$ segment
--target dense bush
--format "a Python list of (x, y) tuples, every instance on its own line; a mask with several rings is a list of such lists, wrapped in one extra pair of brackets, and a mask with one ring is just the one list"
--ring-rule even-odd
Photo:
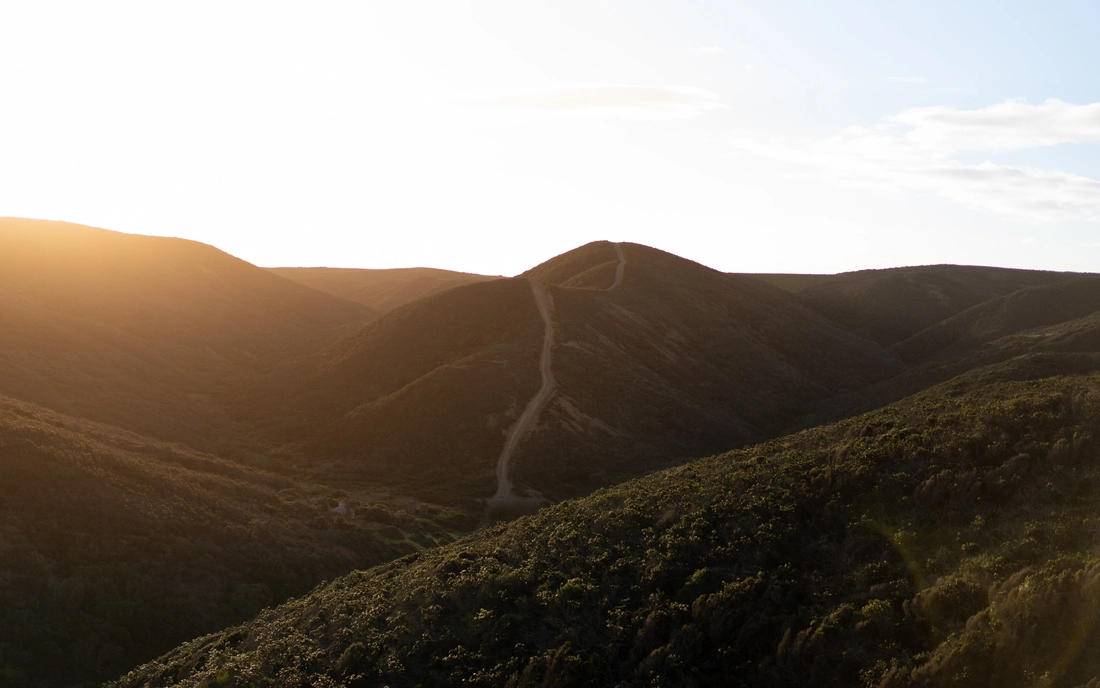
[(999, 384), (960, 394), (944, 387), (872, 414), (662, 472), (485, 531), (474, 537), (343, 578), (241, 626), (194, 641), (123, 678), (118, 685), (588, 685), (599, 686), (830, 685), (1081, 685), (1097, 673), (1097, 512), (1100, 501), (1100, 377)]
[[(0, 397), (0, 685), (28, 686), (95, 685), (192, 637), (249, 619), (262, 608), (303, 593), (324, 580), (453, 539), (455, 532), (471, 525), (437, 508), (405, 501), (360, 498), (329, 488), (309, 487), (287, 477), (249, 469), (175, 445), (165, 444)], [(331, 511), (341, 500), (358, 511), (343, 517)]]

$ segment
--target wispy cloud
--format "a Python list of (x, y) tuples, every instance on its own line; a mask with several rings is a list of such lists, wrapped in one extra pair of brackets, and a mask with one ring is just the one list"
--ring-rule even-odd
[(890, 80), (895, 82), (913, 84), (923, 84), (927, 81), (924, 77), (912, 76), (891, 76)]
[(690, 48), (690, 52), (701, 55), (713, 55), (722, 54), (726, 51), (718, 46), (706, 46), (702, 47)]
[(484, 107), (525, 109), (556, 112), (568, 112), (617, 117), (629, 117), (649, 119), (689, 119), (708, 111), (728, 107), (717, 94), (702, 89), (683, 87), (652, 87), (617, 85), (598, 85), (560, 88), (509, 94), (485, 98), (456, 101), (463, 105)]
[(757, 140), (741, 136), (730, 137), (731, 145), (745, 153), (808, 168), (837, 184), (867, 188), (899, 188), (929, 191), (967, 206), (1030, 221), (1055, 221), (1069, 219), (1100, 220), (1100, 181), (1066, 172), (1004, 165), (989, 161), (971, 165), (957, 160), (961, 152), (1000, 152), (1069, 143), (1100, 142), (1100, 104), (1074, 105), (1052, 99), (1036, 106), (1020, 100), (1012, 100), (975, 111), (940, 107), (909, 109), (872, 128), (852, 127), (838, 135), (822, 139), (791, 141), (785, 139)]

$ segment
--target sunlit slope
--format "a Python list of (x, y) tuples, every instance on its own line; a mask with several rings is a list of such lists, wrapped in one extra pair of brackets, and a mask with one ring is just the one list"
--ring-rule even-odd
[(428, 268), (370, 269), (310, 268), (270, 268), (270, 272), (307, 286), (369, 307), (381, 312), (387, 312), (412, 301), (461, 285), (497, 279), (489, 276)]
[(410, 303), (374, 321), (343, 327), (315, 352), (284, 362), (250, 393), (252, 411), (270, 437), (299, 444), (303, 467), (330, 476), (344, 476), (419, 489), (442, 499), (487, 496), (494, 490), (494, 468), (507, 429), (539, 386), (538, 359), (544, 330), (527, 280), (494, 280), (463, 286)]
[[(444, 513), (415, 519), (394, 504), (357, 500), (332, 490), (308, 487), (282, 476), (243, 468), (225, 460), (0, 396), (0, 683), (6, 686), (95, 685), (192, 637), (247, 619), (262, 607), (301, 594), (322, 581), (418, 549), (403, 533), (424, 544), (451, 540), (438, 529)], [(331, 512), (341, 498), (358, 511), (343, 517)]]
[(797, 292), (803, 304), (863, 336), (887, 346), (908, 338), (926, 328), (978, 304), (1022, 289), (1077, 278), (1076, 274), (985, 267), (939, 265), (930, 266), (858, 271), (832, 276), (818, 284), (813, 284)]
[(188, 643), (119, 681), (123, 686), (206, 685), (213, 680), (288, 685), (563, 685), (986, 686), (1081, 686), (1100, 675), (1100, 637), (1096, 515), (1100, 507), (1100, 377), (1075, 377), (938, 388), (881, 411), (648, 476), (483, 532), (466, 540), (339, 580), (241, 626)]
[(323, 330), (371, 316), (369, 309), (293, 283), (203, 244), (187, 240), (131, 235), (63, 223), (0, 218), (0, 392), (67, 412), (119, 425), (160, 437), (208, 447), (235, 433), (223, 409), (232, 400), (231, 385), (266, 360), (278, 358)]
[(613, 245), (603, 241), (572, 251), (526, 273), (560, 285), (584, 285), (596, 288), (552, 287), (557, 328), (553, 370), (560, 386), (536, 430), (517, 454), (516, 475), (525, 483), (559, 497), (579, 494), (601, 484), (638, 475), (671, 462), (774, 436), (817, 402), (842, 390), (858, 388), (901, 371), (901, 365), (891, 353), (801, 306), (790, 294), (751, 278), (720, 273), (690, 261), (637, 244), (620, 244), (626, 262), (621, 286), (609, 290), (618, 260)]

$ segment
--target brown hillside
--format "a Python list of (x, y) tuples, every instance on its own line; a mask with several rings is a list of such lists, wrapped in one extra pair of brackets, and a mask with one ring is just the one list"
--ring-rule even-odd
[(819, 401), (841, 390), (861, 387), (901, 370), (893, 355), (800, 305), (790, 294), (750, 278), (727, 275), (635, 243), (620, 246), (627, 260), (622, 285), (610, 291), (619, 260), (615, 245), (599, 241), (560, 256), (515, 279), (465, 285), (403, 306), (377, 320), (337, 329), (323, 347), (280, 364), (250, 392), (247, 419), (295, 454), (300, 466), (327, 480), (358, 480), (395, 485), (434, 499), (486, 497), (495, 489), (494, 469), (507, 431), (538, 388), (543, 327), (526, 277), (549, 284), (554, 307), (555, 342), (551, 367), (559, 385), (535, 430), (521, 441), (512, 473), (522, 488), (534, 488), (556, 499), (728, 446), (773, 436)]
[(1033, 288), (1023, 289), (978, 305), (934, 325), (896, 345), (894, 349), (904, 360), (915, 362), (923, 361), (935, 357), (956, 356), (981, 344), (1036, 328), (1051, 326), (1088, 316), (1100, 311), (1100, 276), (1075, 276), (1076, 279)]
[[(3, 685), (50, 686), (94, 685), (185, 640), (247, 619), (263, 607), (303, 593), (321, 581), (421, 549), (404, 535), (428, 545), (453, 539), (434, 521), (444, 521), (444, 514), (415, 519), (394, 503), (356, 499), (336, 491), (303, 485), (286, 477), (246, 468), (222, 459), (0, 396), (0, 681)], [(357, 511), (341, 516), (331, 511), (342, 498)]]
[(187, 240), (131, 235), (65, 223), (0, 218), (0, 392), (69, 413), (126, 427), (146, 434), (208, 448), (219, 446), (238, 434), (227, 419), (223, 408), (237, 379), (251, 374), (266, 361), (281, 358), (324, 330), (372, 316), (371, 310), (280, 278), (207, 245)]
[(905, 339), (930, 326), (976, 305), (1024, 288), (1074, 279), (1076, 274), (996, 268), (945, 265), (851, 272), (834, 276), (828, 280), (799, 291), (798, 296), (805, 305), (867, 338), (887, 346)]
[(252, 418), (280, 441), (299, 442), (303, 465), (329, 476), (344, 476), (424, 489), (443, 500), (492, 492), (493, 469), (506, 430), (538, 387), (538, 357), (543, 328), (527, 281), (504, 279), (467, 285), (418, 300), (370, 322), (350, 325), (333, 332), (326, 344), (311, 353), (284, 362), (250, 392)]
[[(644, 473), (676, 461), (775, 435), (813, 404), (843, 389), (856, 389), (902, 370), (893, 355), (801, 306), (790, 294), (751, 278), (725, 274), (661, 251), (636, 244), (620, 244), (626, 261), (622, 285), (615, 289), (553, 287), (557, 333), (553, 365), (559, 388), (539, 427), (520, 450), (515, 474), (524, 482), (557, 497), (585, 492), (593, 486)], [(597, 242), (560, 256), (526, 273), (563, 284), (611, 284), (617, 259), (612, 243)]]
[(369, 307), (381, 313), (387, 312), (412, 301), (465, 284), (498, 279), (488, 276), (429, 268), (367, 269), (312, 268), (269, 268), (270, 272), (307, 286)]

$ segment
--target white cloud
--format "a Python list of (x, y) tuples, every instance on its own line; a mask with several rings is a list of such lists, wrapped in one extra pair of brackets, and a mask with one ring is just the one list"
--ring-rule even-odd
[(892, 76), (889, 80), (901, 83), (918, 84), (922, 84), (926, 82), (926, 79), (922, 77), (910, 76)]
[(949, 150), (994, 151), (1014, 150), (1054, 145), (1064, 143), (1100, 142), (1100, 103), (1085, 105), (1073, 105), (1053, 98), (1038, 105), (1032, 105), (1023, 100), (1016, 99), (981, 109), (968, 111), (945, 107), (918, 108), (905, 111), (893, 118), (892, 122), (914, 128), (906, 135), (911, 141), (925, 147)]
[(617, 85), (600, 85), (557, 88), (458, 101), (462, 105), (486, 107), (513, 108), (566, 113), (578, 113), (602, 116), (654, 119), (689, 119), (708, 111), (727, 107), (715, 93), (701, 89), (684, 87), (652, 87)]
[(780, 139), (761, 141), (735, 135), (729, 142), (740, 152), (807, 168), (839, 185), (883, 189), (926, 190), (973, 208), (1030, 221), (1055, 221), (1071, 219), (1100, 220), (1100, 181), (1062, 171), (1010, 166), (988, 161), (973, 165), (957, 160), (963, 151), (991, 152), (1015, 150), (1060, 144), (1100, 142), (1100, 103), (1076, 106), (1053, 99), (1036, 106), (1017, 99), (975, 111), (936, 107), (907, 110), (872, 128), (852, 127), (838, 135), (822, 139), (795, 141)]
[(701, 55), (713, 55), (722, 54), (726, 51), (718, 46), (705, 46), (690, 49), (691, 52)]

